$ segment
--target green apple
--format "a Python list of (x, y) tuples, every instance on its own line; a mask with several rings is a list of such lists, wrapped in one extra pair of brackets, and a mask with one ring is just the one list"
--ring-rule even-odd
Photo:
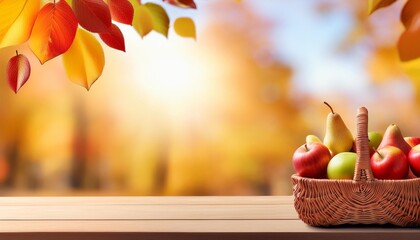
[(373, 131), (369, 131), (368, 134), (369, 143), (369, 147), (373, 149), (377, 149), (381, 142), (383, 137), (383, 134), (379, 132)]
[(353, 152), (343, 152), (336, 154), (330, 161), (327, 167), (327, 175), (329, 179), (353, 179), (357, 157), (357, 154)]

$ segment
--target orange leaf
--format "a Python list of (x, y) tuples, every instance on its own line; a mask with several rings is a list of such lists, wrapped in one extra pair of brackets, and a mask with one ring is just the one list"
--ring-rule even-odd
[(185, 8), (191, 8), (196, 9), (196, 5), (194, 1), (195, 0), (162, 0), (165, 2), (178, 7)]
[(196, 39), (196, 32), (195, 25), (192, 19), (191, 18), (183, 17), (179, 17), (181, 18), (177, 18), (174, 23), (174, 29), (176, 33), (180, 36), (184, 37), (188, 37)]
[(134, 13), (134, 9), (131, 3), (127, 0), (108, 0), (108, 2), (111, 14), (112, 19), (118, 22), (130, 25), (132, 24)]
[(4, 0), (0, 2), (1, 5), (0, 10), (0, 48), (20, 44), (26, 41), (29, 37), (35, 20), (40, 7), (40, 0)]
[(76, 36), (69, 50), (63, 54), (63, 61), (66, 72), (71, 81), (84, 87), (89, 90), (92, 84), (101, 76), (104, 66), (105, 62), (104, 53), (101, 45), (92, 34), (80, 28), (77, 31)]
[(381, 8), (386, 7), (390, 5), (395, 2), (397, 1), (395, 0), (368, 0), (368, 13), (371, 14), (377, 10)]
[(110, 27), (112, 23), (110, 10), (107, 4), (101, 0), (73, 0), (72, 6), (75, 14), (80, 25), (87, 30), (91, 32), (99, 33), (103, 32), (107, 32)]
[(51, 3), (46, 4), (39, 12), (34, 25), (29, 41), (30, 48), (34, 53), (42, 64), (51, 59), (67, 51), (73, 42), (77, 28), (77, 20), (70, 6), (63, 0), (55, 4)]
[(30, 63), (29, 62), (26, 56), (19, 54), (16, 50), (16, 56), (12, 57), (9, 61), (7, 67), (7, 79), (10, 87), (16, 94), (20, 88), (26, 83), (30, 75), (31, 71)]
[(401, 35), (398, 42), (398, 50), (401, 61), (409, 61), (420, 57), (420, 45), (418, 44), (420, 41), (420, 29), (418, 28), (416, 29), (408, 29), (404, 32)]
[[(407, 30), (410, 27), (412, 23), (416, 23), (419, 19), (420, 15), (420, 1), (416, 0), (408, 0), (404, 6), (401, 12), (401, 21)], [(416, 19), (416, 21), (413, 21), (413, 19)]]
[(105, 43), (110, 47), (125, 52), (125, 46), (124, 37), (120, 29), (114, 24), (112, 24), (112, 25), (109, 32), (105, 33), (100, 33), (99, 35), (100, 37), (103, 41)]

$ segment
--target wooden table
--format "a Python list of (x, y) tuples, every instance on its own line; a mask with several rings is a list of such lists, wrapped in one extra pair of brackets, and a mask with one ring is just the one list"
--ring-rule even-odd
[(350, 226), (331, 228), (313, 228), (300, 221), (293, 207), (293, 198), (289, 196), (253, 196), (251, 197), (4, 197), (0, 198), (0, 239), (78, 239), (201, 239), (332, 239), (336, 240), (351, 239), (393, 239), (397, 240), (408, 239), (420, 239), (420, 229), (376, 226)]

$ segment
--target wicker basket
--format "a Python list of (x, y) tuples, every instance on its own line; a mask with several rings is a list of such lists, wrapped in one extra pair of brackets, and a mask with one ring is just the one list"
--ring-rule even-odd
[(410, 226), (420, 226), (420, 178), (401, 180), (378, 180), (374, 178), (370, 168), (369, 162), (368, 129), (368, 112), (366, 108), (362, 107), (358, 109), (357, 118), (357, 130), (356, 145), (358, 157), (356, 164), (356, 168), (353, 180), (336, 180), (304, 178), (296, 175), (292, 175), (293, 190), (294, 196), (294, 206), (301, 220), (306, 223), (313, 226), (326, 226), (346, 224), (390, 224), (407, 227)]

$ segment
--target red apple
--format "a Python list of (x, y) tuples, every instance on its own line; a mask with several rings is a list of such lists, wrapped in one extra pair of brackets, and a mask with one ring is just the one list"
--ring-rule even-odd
[(404, 140), (412, 147), (416, 146), (416, 145), (420, 144), (420, 137), (404, 137)]
[(380, 179), (404, 179), (407, 177), (409, 169), (409, 164), (406, 156), (403, 151), (396, 147), (392, 146), (385, 146), (374, 153), (371, 158), (370, 161), (372, 172), (375, 178)]
[(322, 178), (326, 176), (327, 166), (331, 158), (331, 155), (329, 150), (326, 146), (321, 143), (314, 142), (310, 142), (303, 145), (298, 148), (294, 153), (292, 160), (294, 168), (298, 175), (303, 177), (314, 178)]
[(415, 145), (411, 150), (408, 155), (408, 159), (411, 171), (415, 176), (420, 177), (420, 145)]

